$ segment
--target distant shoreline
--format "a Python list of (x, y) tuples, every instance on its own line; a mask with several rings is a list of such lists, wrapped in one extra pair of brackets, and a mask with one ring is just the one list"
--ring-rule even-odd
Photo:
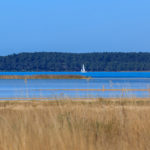
[[(18, 73), (16, 72), (25, 73), (45, 73), (43, 72), (52, 73), (60, 73), (58, 72), (62, 73), (66, 73), (64, 72), (71, 73), (82, 73), (79, 71), (2, 71), (0, 70), (1, 73)], [(104, 72), (120, 72), (118, 73), (123, 72), (150, 72), (150, 70), (148, 71), (88, 71), (88, 69), (86, 73), (91, 73)]]
[(35, 52), (33, 53), (24, 53), (14, 54), (6, 56), (0, 56), (0, 70), (3, 71), (59, 71), (81, 71), (82, 65), (84, 64), (86, 72), (87, 71), (117, 71), (121, 72), (128, 71), (150, 71), (150, 53), (125, 53), (117, 52), (89, 53), (71, 53), (49, 52)]

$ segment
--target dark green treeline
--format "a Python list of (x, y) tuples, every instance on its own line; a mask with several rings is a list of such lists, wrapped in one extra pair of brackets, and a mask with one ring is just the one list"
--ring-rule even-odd
[(68, 53), (46, 52), (37, 52), (35, 53), (24, 53), (16, 54), (5, 56), (1, 56), (0, 59), (0, 71), (80, 71), (82, 66), (80, 65), (85, 64), (86, 70), (91, 71), (149, 71), (150, 69), (150, 53), (121, 53), (117, 52), (99, 53)]

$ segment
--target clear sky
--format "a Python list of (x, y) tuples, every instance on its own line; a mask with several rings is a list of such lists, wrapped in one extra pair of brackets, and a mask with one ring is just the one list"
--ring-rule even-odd
[(12, 53), (16, 53), (28, 51), (28, 52), (43, 51), (51, 51), (74, 52), (92, 52), (115, 51), (120, 51), (124, 52), (131, 51), (146, 51), (150, 52), (150, 0), (2, 0), (0, 3), (0, 55), (4, 55)]

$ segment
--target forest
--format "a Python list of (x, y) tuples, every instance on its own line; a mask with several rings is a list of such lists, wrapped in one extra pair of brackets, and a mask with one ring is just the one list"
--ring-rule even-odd
[(36, 52), (34, 53), (26, 53), (14, 54), (6, 56), (0, 56), (0, 71), (80, 71), (81, 69), (82, 64), (85, 64), (85, 67), (87, 71), (150, 71), (150, 53), (141, 53), (143, 52), (135, 53), (136, 52), (130, 53), (113, 52), (93, 53), (71, 53), (49, 52)]

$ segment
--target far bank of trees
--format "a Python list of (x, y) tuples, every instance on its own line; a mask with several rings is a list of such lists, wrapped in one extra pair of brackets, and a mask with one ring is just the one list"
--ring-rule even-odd
[(47, 52), (38, 52), (34, 53), (24, 53), (16, 54), (5, 56), (1, 56), (0, 59), (0, 71), (80, 71), (81, 69), (81, 65), (85, 63), (86, 70), (91, 71), (150, 71), (150, 53), (121, 53), (117, 52), (99, 53), (67, 53)]

